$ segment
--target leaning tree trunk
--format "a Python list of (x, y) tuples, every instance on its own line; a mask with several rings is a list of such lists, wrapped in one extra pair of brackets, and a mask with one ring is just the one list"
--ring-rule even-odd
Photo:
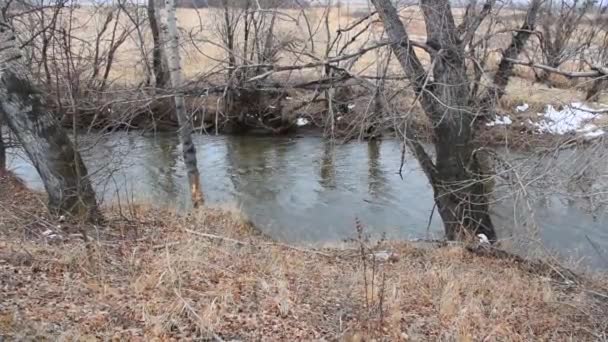
[(87, 219), (96, 219), (98, 214), (94, 192), (88, 177), (87, 170), (78, 152), (74, 150), (73, 144), (52, 114), (46, 107), (43, 96), (34, 86), (29, 78), (29, 70), (25, 67), (24, 62), (12, 29), (4, 20), (0, 18), (0, 86), (0, 104), (4, 119), (23, 147), (27, 155), (40, 175), (48, 195), (49, 209), (55, 214), (68, 214)]
[(147, 10), (153, 42), (153, 68), (156, 88), (166, 88), (170, 81), (169, 70), (168, 72), (166, 57), (163, 52), (161, 39), (160, 28), (157, 15), (158, 5), (162, 5), (162, 0), (148, 0)]
[[(513, 37), (511, 42), (507, 49), (503, 51), (503, 55), (493, 79), (493, 86), (489, 88), (488, 96), (486, 96), (486, 103), (491, 103), (491, 107), (496, 106), (497, 100), (501, 98), (505, 93), (508, 82), (513, 73), (514, 65), (512, 61), (520, 55), (531, 35), (534, 31), (536, 27), (536, 22), (543, 0), (533, 0), (528, 8), (523, 24)], [(492, 111), (492, 108), (487, 109)]]
[(473, 142), (472, 124), (476, 114), (475, 108), (471, 108), (472, 102), (469, 95), (469, 83), (466, 73), (464, 49), (459, 39), (448, 0), (422, 0), (422, 7), (426, 22), (428, 46), (433, 50), (433, 80), (428, 76), (409, 42), (409, 38), (395, 8), (390, 0), (372, 0), (384, 25), (388, 36), (394, 43), (392, 48), (405, 73), (413, 84), (416, 92), (420, 98), (422, 107), (434, 126), (436, 158), (434, 163), (419, 144), (413, 141), (413, 151), (424, 170), (434, 190), (435, 202), (444, 223), (445, 232), (448, 239), (462, 238), (466, 235), (485, 234), (491, 241), (496, 239), (495, 231), (489, 214), (487, 194), (485, 189), (480, 165), (475, 154), (476, 147)]
[(2, 174), (5, 170), (6, 172), (6, 150), (3, 138), (2, 129), (3, 123), (1, 113), (0, 114), (0, 174)]
[(164, 26), (165, 36), (169, 42), (169, 47), (165, 49), (169, 64), (171, 84), (176, 93), (174, 97), (175, 107), (179, 125), (179, 137), (182, 145), (184, 161), (187, 171), (193, 205), (195, 208), (204, 203), (203, 196), (200, 184), (200, 178), (197, 163), (196, 150), (191, 137), (192, 131), (192, 124), (190, 118), (186, 112), (185, 103), (181, 88), (182, 86), (182, 72), (180, 62), (175, 0), (165, 0), (165, 6), (167, 25)]

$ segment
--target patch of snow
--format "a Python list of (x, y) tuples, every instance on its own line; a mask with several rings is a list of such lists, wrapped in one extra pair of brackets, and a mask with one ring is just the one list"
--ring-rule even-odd
[(284, 98), (287, 100), (292, 100), (292, 97), (288, 96)]
[(516, 110), (519, 112), (524, 112), (528, 110), (529, 109), (529, 105), (527, 103), (523, 103), (523, 104), (516, 107)]
[(589, 123), (602, 115), (594, 112), (593, 114), (592, 109), (580, 103), (572, 103), (571, 105), (565, 106), (562, 110), (558, 110), (549, 104), (544, 113), (538, 113), (539, 117), (542, 117), (542, 120), (533, 124), (539, 133), (547, 133), (561, 135), (572, 133), (584, 133), (584, 137), (596, 137), (604, 134), (603, 130), (599, 129), (596, 125)]
[(487, 123), (486, 122), (486, 126), (493, 127), (491, 126), (500, 125), (510, 125), (512, 124), (512, 120), (507, 116), (497, 116), (495, 120)]
[(578, 132), (585, 133), (591, 132), (596, 130), (599, 128), (594, 124), (587, 124), (581, 129), (577, 130)]
[(61, 236), (57, 234), (53, 231), (49, 229), (48, 229), (43, 232), (42, 231), (42, 235), (46, 238), (50, 240), (59, 239), (61, 238)]
[(370, 258), (375, 260), (378, 261), (394, 261), (398, 260), (399, 256), (396, 253), (388, 251), (379, 251), (369, 255)]
[(296, 125), (299, 126), (304, 126), (308, 124), (309, 122), (309, 120), (305, 118), (303, 118), (299, 117), (301, 118), (297, 118)]
[(477, 237), (479, 238), (479, 242), (482, 244), (490, 244), (490, 242), (486, 235), (484, 234), (478, 234)]
[(587, 132), (584, 134), (584, 138), (587, 140), (591, 140), (599, 137), (605, 134), (605, 131), (601, 129), (597, 129), (597, 130), (589, 132)]
[(348, 104), (348, 109), (352, 109), (351, 110), (355, 108), (355, 104)]

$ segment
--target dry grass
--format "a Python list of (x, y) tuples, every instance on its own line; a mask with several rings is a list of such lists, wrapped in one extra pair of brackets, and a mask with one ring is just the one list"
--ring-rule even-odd
[[(538, 269), (534, 271), (512, 260), (478, 256), (459, 246), (425, 248), (408, 243), (383, 243), (374, 247), (392, 252), (390, 261), (362, 261), (358, 244), (318, 251), (296, 249), (273, 242), (260, 236), (236, 213), (214, 209), (203, 209), (185, 217), (144, 207), (134, 208), (129, 220), (107, 211), (108, 224), (95, 230), (98, 237), (87, 246), (74, 235), (55, 227), (58, 223), (47, 217), (39, 203), (40, 195), (31, 193), (6, 176), (0, 183), (0, 296), (0, 335), (10, 340), (39, 338), (54, 340), (168, 340), (201, 338), (211, 340), (310, 340), (317, 339), (350, 341), (379, 340), (393, 341), (456, 340), (460, 341), (601, 340), (608, 336), (608, 304), (605, 297), (593, 295), (591, 291), (607, 293), (607, 281), (596, 275), (571, 282)], [(45, 237), (41, 232), (49, 228), (61, 235), (63, 239)]]

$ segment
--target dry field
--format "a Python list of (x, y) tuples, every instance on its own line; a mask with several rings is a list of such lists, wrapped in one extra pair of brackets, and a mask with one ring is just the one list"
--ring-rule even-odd
[[(281, 51), (277, 65), (294, 65), (323, 60), (327, 52), (328, 34), (325, 20), (327, 16), (330, 42), (336, 37), (336, 32), (349, 26), (370, 11), (365, 5), (351, 5), (327, 9), (315, 7), (303, 10), (289, 9), (279, 9), (275, 39), (282, 43), (291, 42), (296, 48)], [(178, 25), (181, 31), (183, 68), (186, 78), (196, 78), (218, 70), (225, 70), (227, 51), (221, 37), (223, 14), (222, 9), (191, 9), (179, 8), (178, 13)], [(142, 60), (151, 56), (151, 34), (146, 22), (137, 30), (129, 18), (123, 15), (119, 19), (118, 34), (124, 30), (130, 31), (129, 37), (117, 51), (110, 78), (117, 84), (139, 84), (143, 79), (147, 68)], [(517, 67), (517, 76), (509, 87), (508, 95), (515, 99), (526, 98), (535, 103), (551, 103), (581, 98), (582, 94), (572, 82), (556, 77), (559, 88), (549, 88), (533, 84), (534, 75), (531, 69), (526, 67)], [(92, 55), (95, 39), (103, 24), (108, 9), (83, 7), (74, 11), (71, 21), (74, 37), (73, 50), (83, 56)], [(426, 38), (426, 28), (418, 6), (410, 6), (401, 10), (401, 17), (406, 26), (411, 39), (424, 42)], [(489, 30), (495, 32), (519, 26), (523, 12), (519, 10), (503, 8), (495, 24), (489, 28), (484, 25), (477, 31), (484, 34)], [(381, 23), (375, 21), (370, 29), (356, 37), (356, 41), (343, 52), (354, 52), (385, 39)], [(376, 76), (377, 65), (384, 59), (385, 53), (373, 50), (367, 53), (358, 60), (353, 70), (359, 74)], [(493, 50), (487, 69), (490, 73), (497, 66), (499, 50), (506, 47), (510, 40), (510, 33), (496, 33), (491, 46)], [(329, 57), (336, 56), (339, 49), (354, 37), (357, 30), (344, 32), (337, 45), (328, 53)], [(320, 68), (288, 73), (294, 78), (317, 78), (321, 76)], [(393, 76), (402, 76), (402, 71), (393, 58), (388, 73)], [(107, 30), (101, 40), (101, 48), (111, 40), (112, 30)], [(457, 24), (463, 15), (463, 8), (453, 8)], [(242, 43), (242, 25), (238, 25), (236, 46)], [(416, 49), (423, 62), (428, 64), (429, 56), (420, 49)], [(62, 25), (68, 25), (70, 17), (65, 14)], [(568, 70), (575, 68), (575, 63), (570, 63), (563, 67)], [(141, 44), (140, 34), (145, 44)]]
[(472, 252), (459, 245), (438, 247), (388, 242), (370, 244), (363, 241), (334, 248), (311, 250), (278, 244), (259, 235), (237, 212), (206, 207), (185, 217), (136, 205), (120, 214), (115, 210), (105, 210), (107, 224), (89, 229), (91, 241), (87, 246), (79, 237), (80, 226), (54, 220), (45, 214), (42, 195), (30, 191), (13, 178), (5, 175), (0, 183), (0, 338), (8, 340), (103, 340), (162, 341), (192, 339), (219, 341), (287, 340), (394, 341), (448, 340), (453, 341), (600, 341), (608, 338), (607, 303), (608, 279), (592, 274), (575, 276), (557, 267)]

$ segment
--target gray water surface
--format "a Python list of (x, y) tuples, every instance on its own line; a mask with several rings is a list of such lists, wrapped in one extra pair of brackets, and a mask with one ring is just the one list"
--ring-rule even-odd
[[(405, 154), (405, 165), (400, 176), (401, 149), (399, 141), (361, 142), (335, 145), (320, 138), (229, 136), (197, 136), (195, 140), (203, 189), (208, 203), (224, 204), (239, 207), (259, 229), (276, 239), (292, 243), (316, 245), (341, 241), (355, 236), (355, 220), (359, 219), (373, 235), (396, 239), (441, 237), (442, 227), (437, 214), (429, 221), (433, 207), (432, 190), (412, 155)], [(94, 135), (81, 137), (83, 146), (91, 146), (83, 151), (84, 158), (100, 195), (107, 204), (125, 203), (131, 200), (184, 209), (189, 207), (189, 194), (178, 139), (170, 134), (144, 135), (120, 132), (102, 136)], [(506, 241), (538, 239), (538, 244), (557, 251), (565, 258), (583, 258), (583, 264), (598, 268), (608, 268), (608, 263), (596, 249), (608, 246), (608, 219), (603, 211), (591, 213), (578, 203), (564, 200), (557, 196), (542, 196), (542, 200), (533, 200), (532, 205), (537, 231), (521, 220), (515, 210), (520, 207), (511, 197), (500, 200), (493, 207), (494, 220), (500, 237)], [(33, 167), (18, 152), (10, 155), (9, 166), (33, 188), (42, 190), (42, 185)], [(521, 249), (533, 248), (534, 244), (513, 243)], [(593, 241), (596, 248), (592, 247), (589, 240)]]

